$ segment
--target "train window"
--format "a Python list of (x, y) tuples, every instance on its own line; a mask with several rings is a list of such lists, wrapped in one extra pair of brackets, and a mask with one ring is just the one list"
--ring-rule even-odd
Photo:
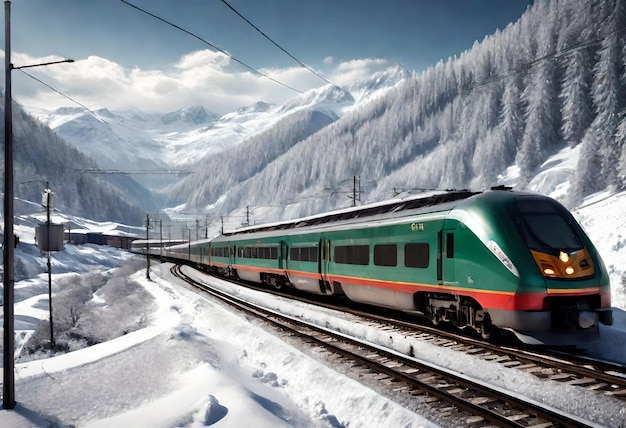
[(270, 259), (276, 260), (277, 258), (278, 260), (278, 248), (276, 247), (271, 247), (270, 250)]
[(290, 250), (290, 256), (291, 260), (304, 261), (317, 262), (317, 247), (292, 247)]
[(452, 233), (446, 233), (446, 257), (449, 258), (454, 258), (454, 234)]
[(404, 248), (404, 252), (405, 266), (415, 268), (428, 268), (429, 264), (430, 252), (428, 243), (407, 243)]
[(379, 245), (374, 245), (374, 264), (378, 266), (397, 266), (397, 244), (383, 244)]
[(529, 247), (535, 250), (553, 252), (564, 250), (572, 251), (582, 249), (583, 245), (571, 223), (559, 206), (550, 200), (535, 198), (519, 198), (517, 202), (517, 206), (521, 215), (514, 218), (521, 233)]
[(334, 254), (335, 256), (335, 263), (343, 264), (364, 265), (369, 265), (369, 245), (352, 245), (350, 246), (336, 246)]

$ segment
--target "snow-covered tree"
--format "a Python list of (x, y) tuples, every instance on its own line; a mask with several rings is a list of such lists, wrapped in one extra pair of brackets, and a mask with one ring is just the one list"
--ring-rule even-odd
[(562, 115), (562, 123), (561, 127), (564, 139), (569, 145), (574, 146), (580, 143), (584, 135), (585, 131), (592, 121), (593, 116), (590, 89), (589, 85), (590, 75), (589, 59), (587, 50), (583, 49), (577, 49), (571, 53), (568, 57), (561, 95), (563, 100)]
[(590, 127), (599, 142), (599, 151), (602, 157), (600, 186), (604, 187), (615, 183), (617, 178), (617, 162), (621, 154), (621, 150), (615, 138), (619, 121), (619, 102), (621, 91), (620, 72), (622, 48), (618, 32), (620, 23), (623, 19), (623, 13), (620, 0), (605, 0), (598, 9), (598, 19), (602, 19), (603, 24), (600, 29), (602, 40), (599, 55), (594, 70), (592, 93), (596, 112), (596, 116)]

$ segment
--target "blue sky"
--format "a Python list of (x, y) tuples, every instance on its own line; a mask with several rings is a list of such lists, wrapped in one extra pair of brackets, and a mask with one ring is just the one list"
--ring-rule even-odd
[[(135, 108), (165, 112), (198, 103), (222, 114), (259, 100), (281, 102), (298, 94), (266, 79), (256, 76), (200, 41), (118, 0), (15, 0), (11, 2), (12, 44), (12, 61), (16, 66), (65, 57), (75, 59), (76, 63), (30, 69), (26, 71), (91, 108), (108, 107), (112, 109)], [(398, 63), (418, 72), (435, 63), (470, 48), (474, 42), (518, 19), (533, 0), (228, 0), (228, 3), (298, 59), (339, 85)], [(226, 51), (239, 60), (299, 90), (305, 90), (325, 84), (265, 39), (219, 0), (127, 0), (132, 3), (195, 34)], [(73, 104), (18, 71), (14, 71), (13, 96), (27, 107), (51, 108)], [(4, 30), (1, 36), (4, 49)]]

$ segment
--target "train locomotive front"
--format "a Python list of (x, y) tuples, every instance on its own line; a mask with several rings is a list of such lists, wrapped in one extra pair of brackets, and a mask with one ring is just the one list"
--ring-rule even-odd
[[(454, 245), (454, 250), (447, 249), (444, 253), (442, 287), (453, 297), (457, 318), (468, 312), (476, 313), (472, 322), (487, 338), (495, 326), (512, 332), (523, 342), (532, 344), (573, 345), (599, 340), (599, 324), (612, 325), (609, 278), (599, 254), (580, 226), (566, 209), (554, 199), (535, 194), (504, 191), (490, 191), (464, 201), (448, 213), (445, 245)], [(436, 310), (441, 313), (441, 299), (435, 298)], [(433, 303), (427, 295), (427, 305)]]

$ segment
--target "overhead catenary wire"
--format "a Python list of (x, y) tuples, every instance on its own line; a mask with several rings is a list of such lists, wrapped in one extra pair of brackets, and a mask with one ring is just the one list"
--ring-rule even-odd
[(36, 81), (53, 91), (85, 109), (95, 117), (98, 117), (96, 113), (81, 103), (67, 95), (58, 90), (34, 76), (26, 72), (22, 68), (18, 68), (20, 72), (24, 73), (26, 75), (32, 79)]
[(125, 0), (119, 0), (123, 3), (162, 22), (175, 28), (195, 38), (205, 44), (225, 55), (234, 61), (251, 71), (276, 83), (295, 92), (302, 94), (303, 92), (260, 71), (252, 67), (240, 60), (232, 56), (232, 55), (220, 48), (194, 33), (179, 26), (146, 10), (139, 7)]
[(294, 60), (303, 67), (313, 74), (327, 83), (333, 86), (338, 88), (339, 86), (329, 81), (329, 80), (301, 61), (289, 52), (276, 42), (249, 20), (245, 17), (231, 5), (225, 0), (220, 1), (230, 9), (237, 15), (268, 40), (287, 55)]

